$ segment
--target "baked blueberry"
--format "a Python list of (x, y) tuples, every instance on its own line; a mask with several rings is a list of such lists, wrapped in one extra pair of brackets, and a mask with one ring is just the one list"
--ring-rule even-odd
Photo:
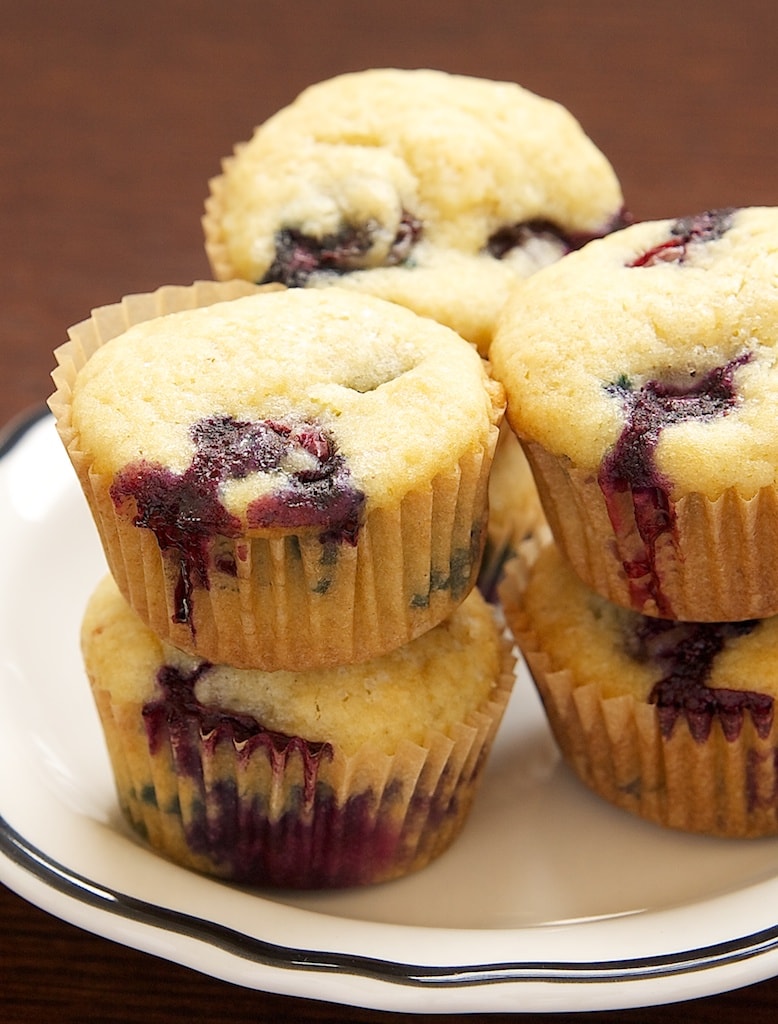
[(631, 218), (625, 209), (612, 218), (598, 230), (588, 231), (569, 230), (547, 219), (537, 218), (498, 229), (488, 239), (486, 249), (489, 254), (499, 260), (504, 259), (512, 250), (526, 246), (534, 240), (540, 240), (558, 246), (561, 253), (565, 254), (578, 249), (594, 239), (625, 227), (631, 222)]
[(683, 264), (686, 260), (690, 249), (698, 245), (717, 240), (722, 237), (731, 226), (734, 209), (727, 208), (703, 212), (697, 215), (680, 218), (670, 226), (668, 239), (655, 245), (634, 259), (628, 266), (635, 267), (646, 267), (664, 263)]
[(631, 494), (637, 531), (643, 543), (642, 555), (624, 563), (624, 571), (632, 586), (640, 590), (639, 601), (654, 600), (660, 615), (672, 616), (672, 606), (663, 591), (656, 561), (656, 546), (660, 537), (674, 529), (675, 515), (669, 492), (672, 483), (656, 468), (655, 453), (661, 433), (666, 427), (689, 420), (704, 422), (727, 414), (736, 405), (735, 371), (752, 359), (752, 353), (745, 353), (722, 366), (714, 368), (700, 376), (691, 373), (686, 384), (670, 383), (653, 380), (635, 389), (625, 377), (607, 388), (624, 409), (625, 424), (614, 446), (604, 458), (597, 478), (614, 524), (618, 525), (617, 496), (627, 491)]
[[(365, 497), (351, 482), (348, 466), (329, 435), (318, 425), (306, 422), (242, 421), (226, 416), (214, 416), (197, 422), (189, 429), (195, 448), (190, 466), (180, 475), (165, 467), (144, 462), (129, 464), (118, 473), (110, 492), (116, 505), (131, 497), (137, 506), (134, 525), (152, 530), (162, 551), (173, 551), (179, 558), (179, 576), (176, 588), (174, 622), (192, 622), (192, 593), (195, 586), (209, 588), (210, 543), (216, 536), (237, 537), (241, 531), (241, 520), (228, 512), (219, 496), (223, 483), (259, 472), (272, 475), (272, 490), (251, 502), (246, 513), (249, 527), (320, 528), (322, 541), (356, 543)], [(299, 452), (306, 456), (300, 465)]]
[[(360, 227), (346, 226), (337, 233), (318, 238), (294, 228), (282, 228), (275, 235), (275, 258), (259, 283), (281, 283), (288, 287), (305, 287), (314, 274), (326, 273), (341, 275), (369, 266), (367, 258), (374, 244), (375, 227), (370, 224)], [(421, 222), (406, 212), (402, 217), (394, 240), (381, 265), (386, 266), (401, 265), (407, 261), (422, 231)]]
[(734, 623), (680, 623), (669, 620), (643, 617), (627, 638), (626, 645), (633, 657), (653, 662), (663, 674), (650, 691), (648, 701), (656, 706), (662, 733), (667, 737), (671, 736), (679, 716), (685, 718), (692, 736), (698, 743), (707, 740), (714, 720), (718, 718), (727, 741), (735, 740), (742, 729), (745, 715), (750, 715), (759, 734), (765, 736), (769, 732), (773, 716), (773, 697), (763, 692), (708, 685), (714, 661), (730, 639), (748, 635), (760, 624), (752, 619)]

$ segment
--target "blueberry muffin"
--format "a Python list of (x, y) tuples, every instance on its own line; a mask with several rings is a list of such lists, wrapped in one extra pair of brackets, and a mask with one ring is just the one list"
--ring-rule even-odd
[[(312, 87), (266, 123), (224, 163), (224, 172), (212, 181), (204, 219), (207, 251), (216, 277), (281, 282), (290, 287), (320, 287), (335, 284), (381, 295), (446, 324), (487, 352), (496, 316), (514, 282), (626, 220), (620, 188), (610, 165), (564, 108), (514, 85), (425, 70), (378, 69), (343, 75)], [(490, 489), (489, 549), (504, 553), (543, 519), (525, 456), (507, 431), (496, 455)]]
[[(59, 429), (94, 514), (110, 568), (128, 602), (151, 628), (176, 646), (214, 662), (268, 670), (309, 668), (366, 660), (408, 642), (450, 614), (472, 587), (481, 558), (487, 509), (487, 481), (505, 398), (473, 347), (449, 329), (397, 305), (344, 290), (268, 290), (223, 302), (213, 302), (218, 283), (206, 291), (210, 305), (148, 318), (148, 299), (104, 309), (71, 332), (71, 341), (58, 352), (57, 392), (52, 401)], [(195, 302), (191, 290), (176, 293), (186, 305)]]
[(778, 613), (778, 560), (768, 555), (778, 549), (778, 432), (778, 210), (769, 208), (712, 211), (686, 218), (638, 224), (593, 242), (519, 285), (505, 310), (489, 356), (495, 373), (507, 388), (509, 422), (524, 445), (554, 535), (582, 579), (609, 599), (647, 615), (695, 621), (724, 621), (765, 617)]
[(487, 352), (497, 314), (515, 281), (622, 222), (623, 194), (610, 164), (564, 107), (512, 84), (425, 70), (376, 69), (342, 75), (308, 88), (295, 101), (258, 127), (250, 141), (237, 147), (211, 185), (204, 221), (206, 247), (215, 276), (303, 287), (342, 285), (395, 301), (447, 325)]
[(590, 788), (613, 804), (662, 826), (725, 837), (754, 837), (778, 833), (778, 733), (774, 714), (778, 685), (778, 618), (732, 622), (681, 622), (642, 615), (611, 603), (584, 585), (554, 545), (547, 545), (529, 568), (518, 559), (510, 563), (501, 591), (506, 616), (538, 687), (554, 735), (568, 763)]
[(444, 622), (401, 649), (361, 665), (297, 673), (233, 669), (188, 656), (157, 638), (130, 608), (109, 576), (91, 596), (83, 621), (82, 642), (85, 664), (105, 733), (121, 807), (132, 827), (156, 850), (184, 866), (240, 883), (305, 888), (361, 885), (394, 878), (425, 866), (451, 843), (464, 824), (513, 683), (511, 649), (490, 608), (476, 591)]

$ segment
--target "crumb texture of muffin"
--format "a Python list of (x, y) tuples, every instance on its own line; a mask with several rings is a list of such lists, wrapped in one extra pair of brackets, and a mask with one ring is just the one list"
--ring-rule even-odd
[(447, 328), (383, 300), (338, 289), (307, 291), (272, 287), (240, 298), (189, 308), (116, 327), (117, 309), (109, 307), (72, 331), (71, 340), (59, 353), (52, 404), (60, 431), (95, 516), (111, 570), (126, 598), (151, 628), (177, 646), (214, 662), (275, 670), (365, 660), (392, 649), (433, 626), (461, 602), (473, 585), (484, 541), (488, 476), (504, 405), (503, 393), (472, 346)]
[(518, 285), (503, 313), (490, 355), (495, 374), (507, 388), (509, 422), (525, 447), (553, 533), (584, 581), (612, 600), (644, 613), (667, 618), (714, 621), (766, 617), (778, 612), (778, 567), (761, 553), (778, 545), (778, 436), (774, 428), (778, 415), (778, 210), (769, 207), (711, 211), (687, 218), (637, 224), (592, 243)]
[(238, 277), (255, 282), (277, 281), (291, 287), (317, 287), (336, 283), (384, 297), (448, 325), (486, 352), (497, 314), (515, 281), (622, 222), (623, 196), (613, 168), (565, 108), (515, 85), (424, 69), (407, 70), (386, 68), (344, 74), (312, 86), (264, 123), (223, 162), (223, 173), (212, 179), (203, 222), (208, 256), (217, 279)]
[(83, 618), (81, 638), (85, 664), (105, 735), (121, 806), (130, 824), (154, 849), (187, 867), (243, 884), (305, 888), (354, 886), (388, 880), (422, 868), (447, 848), (464, 824), (513, 684), (513, 654), (492, 609), (475, 590), (445, 621), (408, 645), (367, 663), (308, 672), (265, 672), (218, 665), (187, 655), (158, 638), (133, 612), (109, 575), (94, 590)]
[(641, 615), (604, 599), (582, 583), (554, 544), (544, 546), (534, 561), (518, 558), (510, 564), (501, 591), (506, 617), (536, 683), (555, 738), (566, 760), (587, 786), (611, 803), (655, 823), (680, 830), (736, 839), (778, 834), (778, 729), (773, 712), (778, 689), (778, 618), (732, 622), (682, 622)]

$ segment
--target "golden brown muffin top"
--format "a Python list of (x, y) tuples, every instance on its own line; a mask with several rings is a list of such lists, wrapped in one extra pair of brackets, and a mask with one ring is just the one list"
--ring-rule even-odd
[[(72, 419), (80, 447), (90, 453), (95, 471), (112, 476), (132, 465), (153, 464), (184, 478), (199, 463), (221, 473), (220, 499), (230, 514), (242, 518), (250, 504), (294, 481), (314, 480), (336, 463), (371, 504), (393, 507), (410, 491), (457, 464), (459, 459), (486, 446), (503, 412), (502, 388), (490, 379), (475, 349), (449, 329), (382, 300), (337, 289), (273, 291), (169, 315), (138, 324), (99, 348), (78, 374), (73, 388)], [(224, 438), (229, 433), (229, 457), (236, 466), (215, 467)], [(213, 448), (206, 460), (198, 438)]]
[(713, 499), (730, 486), (746, 498), (775, 483), (778, 449), (778, 208), (710, 211), (694, 217), (641, 223), (592, 242), (517, 286), (503, 314), (490, 354), (496, 376), (504, 383), (509, 399), (508, 417), (517, 434), (584, 469), (599, 470), (620, 446), (637, 464), (642, 444), (654, 467), (641, 467), (650, 485), (652, 471), (673, 499), (698, 491)]

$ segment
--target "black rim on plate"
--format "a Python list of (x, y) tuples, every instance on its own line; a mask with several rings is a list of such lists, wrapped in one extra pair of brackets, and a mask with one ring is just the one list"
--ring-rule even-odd
[(650, 957), (582, 962), (562, 961), (506, 961), (478, 964), (440, 965), (413, 964), (360, 955), (279, 945), (201, 918), (135, 898), (77, 874), (32, 845), (0, 816), (0, 853), (56, 891), (106, 913), (202, 941), (240, 959), (277, 968), (352, 975), (392, 983), (429, 988), (451, 988), (499, 982), (606, 983), (659, 979), (745, 961), (778, 948), (778, 925), (734, 939), (696, 948)]
[[(666, 978), (746, 961), (778, 949), (778, 925), (725, 941), (649, 957), (577, 962), (564, 960), (516, 961), (451, 965), (423, 965), (353, 954), (285, 946), (254, 937), (228, 927), (139, 899), (93, 881), (64, 866), (28, 841), (0, 814), (0, 854), (50, 888), (106, 914), (196, 939), (238, 958), (271, 967), (314, 972), (348, 974), (384, 982), (428, 988), (451, 988), (500, 982), (593, 983), (618, 983)], [(38, 407), (12, 421), (0, 435), (0, 458), (4, 457), (49, 411)]]

